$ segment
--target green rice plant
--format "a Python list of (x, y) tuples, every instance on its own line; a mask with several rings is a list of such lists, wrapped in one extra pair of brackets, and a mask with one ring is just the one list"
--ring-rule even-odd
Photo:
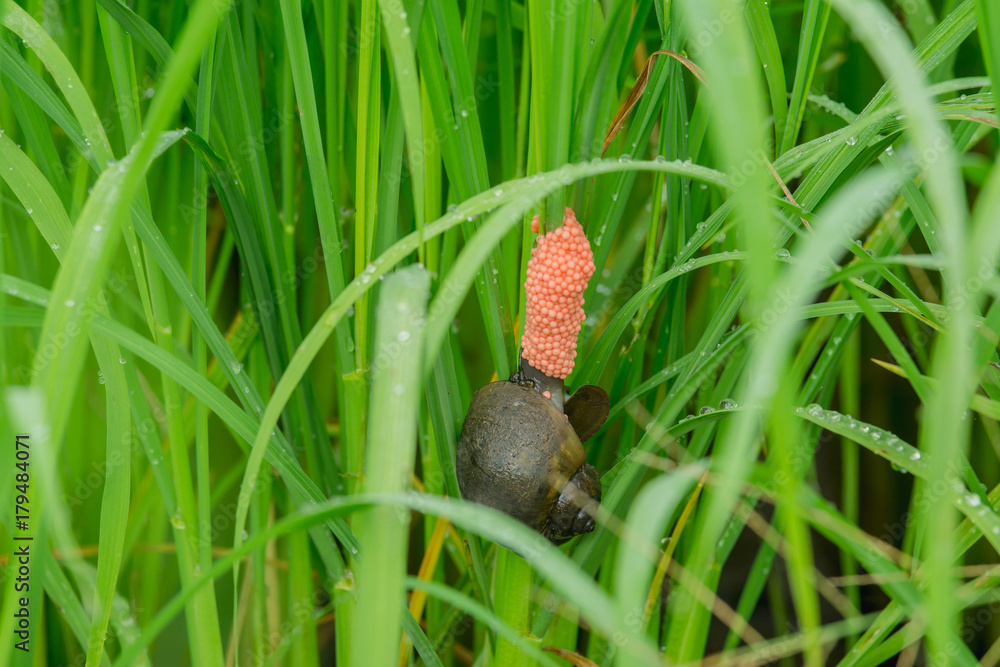
[[(0, 0), (0, 603), (0, 665), (308, 665), (999, 664), (996, 563), (1000, 549), (1000, 281), (1000, 178), (995, 87), (1000, 71), (1000, 11), (992, 0), (334, 0), (201, 0), (189, 3)], [(519, 369), (532, 217), (554, 229), (570, 206), (590, 238), (595, 264), (568, 390), (598, 384), (610, 395), (610, 419), (583, 446), (603, 485), (593, 530), (557, 546), (509, 516), (461, 499), (455, 453), (474, 391)]]

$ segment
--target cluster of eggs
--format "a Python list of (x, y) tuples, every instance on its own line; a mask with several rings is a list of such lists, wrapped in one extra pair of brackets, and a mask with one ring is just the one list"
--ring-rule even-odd
[[(522, 340), (523, 356), (533, 367), (553, 378), (566, 378), (574, 367), (578, 334), (585, 318), (583, 293), (595, 269), (592, 250), (582, 228), (571, 208), (566, 208), (562, 226), (538, 238), (527, 267), (525, 332)], [(538, 215), (531, 223), (533, 232), (538, 233)]]

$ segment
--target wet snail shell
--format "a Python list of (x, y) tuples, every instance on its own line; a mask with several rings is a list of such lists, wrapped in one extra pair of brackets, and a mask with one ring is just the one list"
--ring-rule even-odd
[(465, 499), (495, 508), (523, 522), (557, 544), (594, 529), (594, 519), (583, 506), (601, 499), (601, 484), (595, 469), (587, 463), (582, 443), (596, 432), (607, 418), (610, 400), (602, 388), (591, 385), (582, 387), (565, 401), (565, 414), (530, 381), (522, 383), (507, 381), (488, 384), (476, 392), (465, 420), (457, 449), (457, 472), (460, 490)]

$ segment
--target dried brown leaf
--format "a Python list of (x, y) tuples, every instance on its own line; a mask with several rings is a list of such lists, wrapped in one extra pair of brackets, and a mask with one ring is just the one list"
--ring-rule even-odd
[(602, 158), (610, 144), (621, 129), (633, 109), (644, 92), (648, 83), (648, 79), (655, 59), (659, 55), (667, 55), (675, 59), (689, 69), (703, 84), (708, 85), (703, 72), (697, 65), (687, 58), (673, 51), (667, 50), (660, 50), (651, 54), (645, 64), (628, 96), (615, 115), (605, 137), (602, 152)]
[(552, 653), (578, 667), (598, 667), (597, 663), (577, 653), (564, 649), (552, 646), (543, 646), (543, 650)]

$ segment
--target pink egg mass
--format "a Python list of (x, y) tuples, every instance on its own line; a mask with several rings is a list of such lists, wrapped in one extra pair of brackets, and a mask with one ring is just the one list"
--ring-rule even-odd
[[(527, 267), (525, 332), (522, 341), (522, 356), (533, 367), (553, 378), (566, 378), (574, 367), (578, 334), (585, 318), (583, 293), (595, 269), (592, 250), (581, 226), (570, 208), (566, 208), (562, 226), (538, 238)], [(532, 231), (538, 233), (538, 215), (531, 222)]]

